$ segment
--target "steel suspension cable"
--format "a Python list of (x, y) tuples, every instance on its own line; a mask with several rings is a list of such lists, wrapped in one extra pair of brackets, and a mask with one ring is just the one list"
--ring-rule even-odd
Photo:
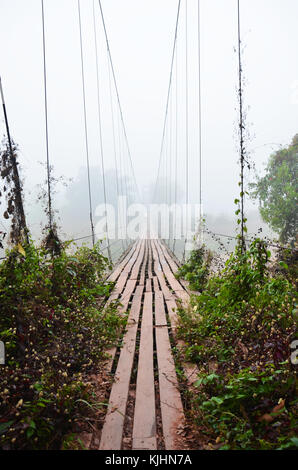
[[(112, 129), (113, 146), (114, 152), (114, 160), (116, 176), (116, 182), (117, 202), (117, 206), (119, 201), (120, 193), (120, 181), (118, 164), (117, 153), (116, 145), (115, 128), (114, 110), (112, 89), (111, 78), (110, 64), (108, 54), (107, 55), (108, 76), (109, 82), (109, 87), (110, 107), (111, 111)], [(118, 220), (118, 225), (122, 223), (121, 220)]]
[(44, 0), (41, 0), (42, 29), (43, 47), (43, 69), (44, 91), (44, 100), (45, 122), (45, 126), (46, 148), (46, 155), (47, 177), (48, 199), (48, 211), (49, 225), (49, 229), (52, 230), (53, 226), (52, 200), (51, 195), (51, 172), (49, 152), (49, 142), (48, 119), (48, 107), (47, 84), (47, 74), (46, 51), (46, 44), (45, 25), (45, 21)]
[[(118, 114), (118, 131), (120, 155), (121, 155), (123, 164), (122, 163), (123, 171), (123, 181), (124, 193), (126, 197), (126, 203), (128, 207), (130, 204), (128, 192), (127, 175), (127, 168), (125, 154), (123, 142), (123, 130), (121, 126), (120, 127), (119, 116)], [(128, 221), (127, 211), (125, 211), (125, 215), (124, 220), (126, 229), (127, 229)], [(128, 247), (127, 230), (126, 231), (126, 248)]]
[(169, 135), (169, 142), (170, 140), (169, 149), (169, 154), (170, 158), (169, 167), (170, 165), (169, 172), (169, 179), (170, 183), (169, 188), (169, 203), (171, 206), (172, 187), (172, 121), (173, 101), (172, 94), (171, 92), (170, 105), (170, 115), (169, 122), (170, 120), (169, 126), (170, 124)]
[[(119, 133), (118, 136), (118, 142), (119, 146), (118, 150), (119, 158), (117, 158), (116, 132), (115, 117), (113, 99), (112, 81), (111, 72), (111, 65), (108, 50), (107, 51), (108, 68), (109, 82), (110, 104), (111, 109), (112, 123), (112, 129), (114, 152), (114, 158), (116, 174), (117, 188), (117, 197), (119, 203), (120, 196), (124, 196), (123, 186), (121, 158), (121, 150), (119, 142)], [(124, 218), (124, 214), (118, 210), (119, 219), (118, 222), (118, 228), (120, 227), (124, 228), (125, 226), (123, 218)], [(119, 132), (119, 117), (117, 113), (117, 121), (118, 126), (117, 128)], [(124, 251), (124, 242), (122, 239), (122, 246)], [(117, 206), (119, 210), (119, 207), (117, 202)]]
[[(173, 98), (172, 87), (171, 89), (170, 103), (169, 124), (169, 175), (169, 208), (171, 207), (172, 199), (172, 126)], [(172, 225), (173, 224), (169, 223), (169, 233), (168, 246), (170, 246), (171, 230)], [(172, 219), (172, 215), (170, 209), (169, 211), (169, 221), (170, 223)]]
[(130, 162), (131, 169), (133, 177), (136, 190), (140, 199), (140, 194), (135, 175), (134, 167), (133, 166), (129, 143), (122, 109), (119, 92), (116, 77), (115, 71), (112, 58), (110, 46), (107, 31), (105, 20), (102, 7), (101, 0), (98, 0), (100, 9), (101, 16), (107, 47), (109, 59), (110, 61), (112, 74), (118, 103), (120, 114), (122, 124), (127, 148)]
[(240, 9), (240, 0), (237, 0), (237, 9), (238, 43), (238, 56), (239, 78), (239, 121), (240, 143), (240, 162), (241, 168), (240, 181), (241, 195), (240, 199), (241, 207), (241, 252), (245, 251), (244, 222), (244, 171), (245, 159), (244, 136), (244, 124), (243, 101), (242, 65), (241, 52), (241, 32)]
[(174, 255), (175, 253), (176, 238), (177, 220), (177, 185), (178, 163), (178, 48), (176, 48), (175, 69), (176, 78), (175, 89), (176, 94), (175, 107), (176, 105), (175, 114), (175, 186), (174, 201), (175, 205), (174, 224), (174, 230), (173, 251)]
[[(202, 199), (202, 105), (201, 82), (201, 7), (200, 0), (198, 0), (198, 107), (199, 107), (198, 111), (199, 117), (198, 115), (199, 123), (199, 193), (200, 215), (199, 227), (200, 233), (200, 238), (202, 231), (202, 220), (203, 216)], [(202, 240), (199, 241), (202, 243)]]
[[(186, 132), (185, 153), (186, 151), (185, 160), (185, 168), (186, 182), (185, 180), (186, 190), (185, 198), (186, 204), (186, 211), (188, 210), (187, 206), (189, 201), (189, 131), (188, 124), (189, 112), (188, 81), (188, 13), (187, 0), (185, 0), (185, 100), (186, 98), (185, 107), (185, 122)], [(185, 223), (186, 221), (185, 234), (185, 239), (183, 255), (183, 260), (185, 260), (186, 246), (187, 237), (188, 229), (187, 218), (186, 214)]]
[(189, 111), (188, 76), (188, 11), (187, 0), (185, 0), (185, 83), (186, 81), (185, 87), (185, 91), (186, 95), (185, 96), (186, 101), (185, 102), (185, 115), (186, 137), (186, 154), (185, 158), (186, 172), (185, 170), (186, 176), (186, 204), (188, 204), (189, 196), (189, 127), (188, 123), (189, 117)]
[(98, 55), (97, 34), (96, 28), (95, 9), (95, 0), (93, 0), (93, 15), (94, 35), (95, 47), (96, 69), (97, 92), (98, 118), (99, 131), (100, 153), (101, 159), (102, 179), (104, 199), (106, 217), (107, 237), (107, 247), (108, 255), (110, 262), (112, 262), (112, 258), (111, 254), (109, 236), (109, 227), (107, 207), (106, 180), (105, 182), (105, 168), (103, 146), (102, 128), (101, 119), (101, 109), (100, 94), (99, 71), (99, 59)]
[(167, 118), (166, 129), (165, 137), (164, 156), (164, 163), (165, 181), (165, 201), (164, 201), (167, 205), (168, 199), (168, 133), (169, 123)]
[[(133, 199), (131, 194), (132, 188), (130, 181), (134, 181), (132, 180), (134, 179), (129, 176), (130, 172), (130, 166), (129, 157), (127, 153), (125, 153), (126, 173), (125, 183), (126, 185), (126, 190), (128, 199), (128, 203), (129, 205), (133, 203)], [(125, 139), (123, 129), (122, 130), (122, 142)], [(126, 223), (128, 227), (128, 215), (126, 212)], [(129, 246), (130, 240), (127, 233), (127, 242)]]
[(181, 0), (178, 0), (178, 6), (176, 20), (174, 39), (172, 53), (169, 82), (167, 95), (165, 115), (164, 118), (162, 137), (159, 159), (157, 175), (153, 197), (153, 201), (155, 198), (157, 189), (157, 185), (161, 169), (162, 158), (165, 138), (166, 127), (167, 119), (169, 104), (170, 93), (172, 82), (173, 70), (175, 53), (177, 40), (178, 27), (180, 14)]
[(81, 63), (82, 86), (83, 100), (84, 123), (85, 133), (86, 159), (87, 165), (88, 190), (89, 196), (89, 202), (90, 220), (92, 236), (92, 241), (93, 247), (95, 244), (95, 240), (93, 218), (92, 198), (91, 189), (90, 173), (89, 150), (88, 133), (87, 120), (86, 101), (85, 82), (84, 59), (83, 51), (82, 32), (81, 11), (80, 4), (80, 0), (78, 0), (78, 7), (79, 29), (80, 41)]
[[(121, 195), (126, 197), (127, 200), (127, 194), (125, 190), (124, 172), (123, 163), (123, 159), (121, 141), (120, 130), (119, 113), (117, 113), (117, 131), (119, 155), (119, 161), (120, 177)], [(122, 219), (121, 224), (124, 223), (125, 214), (123, 213), (122, 212), (121, 217)], [(122, 238), (122, 243), (123, 249), (124, 251), (124, 242)]]

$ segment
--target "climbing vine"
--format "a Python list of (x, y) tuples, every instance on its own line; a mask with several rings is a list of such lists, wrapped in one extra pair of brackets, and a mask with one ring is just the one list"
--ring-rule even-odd
[(23, 204), (23, 190), (19, 175), (17, 160), (17, 146), (12, 142), (11, 144), (5, 140), (3, 143), (3, 148), (0, 153), (0, 172), (1, 176), (0, 189), (0, 205), (5, 200), (5, 206), (3, 212), (4, 219), (11, 221), (10, 240), (13, 243), (20, 243), (26, 239), (28, 242), (28, 233)]

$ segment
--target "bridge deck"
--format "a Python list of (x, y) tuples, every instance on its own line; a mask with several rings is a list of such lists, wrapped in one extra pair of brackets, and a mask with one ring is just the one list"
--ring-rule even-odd
[[(120, 298), (122, 312), (129, 312), (126, 330), (118, 357), (116, 348), (110, 351), (110, 358), (107, 364), (108, 371), (116, 369), (109, 400), (109, 405), (101, 435), (100, 450), (122, 450), (125, 428), (127, 424), (127, 410), (130, 393), (133, 387), (133, 402), (131, 406), (132, 411), (129, 439), (131, 448), (137, 450), (152, 450), (162, 448), (169, 450), (180, 448), (179, 435), (184, 423), (184, 414), (171, 347), (169, 333), (175, 329), (176, 321), (175, 311), (177, 299), (188, 300), (189, 295), (184, 286), (175, 278), (174, 273), (178, 267), (163, 244), (158, 240), (141, 240), (136, 243), (110, 276), (110, 280), (117, 282), (111, 300)], [(157, 427), (157, 409), (161, 418)]]

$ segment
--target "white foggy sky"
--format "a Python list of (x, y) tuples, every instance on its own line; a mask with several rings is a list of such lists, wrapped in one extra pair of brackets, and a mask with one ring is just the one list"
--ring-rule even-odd
[[(129, 140), (138, 183), (141, 189), (155, 181), (159, 155), (177, 5), (177, 0), (102, 0), (103, 7)], [(242, 0), (242, 37), (244, 46), (244, 71), (247, 82), (245, 90), (245, 103), (250, 106), (248, 122), (253, 139), (248, 148), (258, 148), (251, 156), (260, 170), (273, 148), (263, 144), (274, 143), (287, 144), (298, 130), (298, 104), (292, 88), (298, 80), (297, 46), (298, 42), (298, 0)], [(237, 45), (236, 0), (201, 0), (203, 159), (203, 190), (204, 210), (213, 214), (230, 213), (234, 210), (232, 203), (238, 192), (238, 173), (235, 134), (237, 115), (236, 106), (237, 58), (233, 49)], [(0, 0), (0, 72), (3, 82), (12, 136), (19, 145), (26, 178), (25, 189), (32, 189), (45, 175), (37, 161), (45, 161), (43, 92), (42, 71), (41, 13), (39, 0)], [(47, 44), (49, 106), (50, 157), (57, 175), (63, 174), (75, 178), (80, 167), (85, 165), (85, 155), (81, 91), (80, 58), (76, 0), (45, 0)], [(92, 0), (81, 0), (85, 58), (88, 119), (91, 165), (98, 165), (98, 145), (92, 7)], [(187, 0), (189, 11), (189, 30), (190, 172), (191, 198), (196, 199), (198, 169), (197, 160), (197, 41), (196, 30), (197, 0)], [(103, 109), (102, 113), (106, 166), (113, 167), (113, 157), (111, 135), (111, 119), (108, 109), (107, 62), (102, 30), (99, 35)], [(184, 0), (182, 6), (178, 45), (181, 108), (183, 108), (184, 38)], [(184, 116), (181, 110), (180, 120), (181, 152), (180, 184), (183, 190), (183, 150)], [(4, 134), (4, 122), (1, 114), (0, 131)]]

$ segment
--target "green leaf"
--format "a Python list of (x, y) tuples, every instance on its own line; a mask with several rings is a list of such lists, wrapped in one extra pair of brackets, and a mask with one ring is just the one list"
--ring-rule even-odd
[(215, 379), (219, 379), (219, 376), (217, 374), (213, 373), (207, 376), (208, 383), (209, 382), (210, 382), (214, 380)]
[(212, 401), (218, 404), (219, 405), (221, 405), (224, 401), (224, 400), (218, 397), (212, 397), (210, 401)]
[(297, 447), (298, 447), (298, 437), (293, 437), (289, 440)]
[(29, 440), (33, 435), (35, 431), (35, 429), (31, 427), (29, 427), (26, 432), (26, 435)]
[(197, 380), (194, 384), (195, 387), (198, 387), (202, 384), (203, 380), (202, 378), (201, 378)]
[(288, 270), (288, 266), (285, 262), (281, 261), (280, 260), (279, 264), (283, 269)]
[(13, 421), (11, 421), (4, 423), (0, 423), (0, 434), (1, 434), (5, 433), (8, 428), (13, 424)]
[(34, 429), (36, 429), (36, 425), (34, 421), (32, 419), (29, 424), (29, 428), (30, 427)]

